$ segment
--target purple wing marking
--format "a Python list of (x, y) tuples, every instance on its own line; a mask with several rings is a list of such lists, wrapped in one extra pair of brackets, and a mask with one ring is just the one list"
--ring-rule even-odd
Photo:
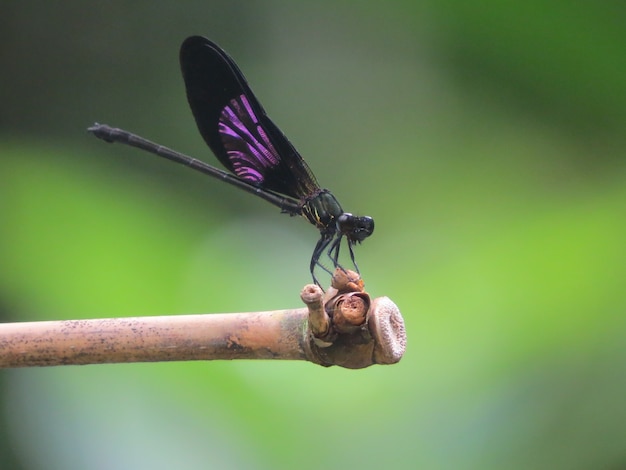
[(259, 124), (258, 120), (245, 95), (241, 95), (233, 99), (225, 106), (220, 115), (219, 122), (219, 132), (229, 160), (231, 161), (234, 173), (243, 180), (256, 184), (263, 182), (266, 170), (279, 164), (280, 158), (264, 130)]

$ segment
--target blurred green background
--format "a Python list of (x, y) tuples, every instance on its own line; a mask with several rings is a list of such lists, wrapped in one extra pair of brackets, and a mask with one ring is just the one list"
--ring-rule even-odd
[(370, 294), (390, 296), (401, 309), (407, 326), (408, 350), (400, 364), (357, 371), (273, 361), (116, 365), (1, 371), (0, 376), (0, 469), (414, 468), (435, 469), (626, 469), (626, 132), (626, 4), (615, 2), (582, 3), (530, 1), (522, 3), (442, 1), (353, 2), (273, 1), (44, 2), (3, 2), (0, 26), (0, 314), (3, 322), (299, 308), (299, 289), (309, 281), (308, 261), (318, 234), (304, 220), (287, 218), (269, 204), (214, 180), (139, 151), (98, 141), (84, 131), (94, 120), (121, 127), (216, 164), (199, 135), (186, 101), (176, 55), (184, 37), (200, 33), (218, 42), (236, 59), (267, 111), (305, 157), (323, 186), (330, 188), (348, 211), (376, 218), (376, 232), (356, 252)]

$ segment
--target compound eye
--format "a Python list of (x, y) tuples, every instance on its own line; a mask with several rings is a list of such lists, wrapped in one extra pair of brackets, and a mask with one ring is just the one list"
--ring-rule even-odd
[(354, 216), (350, 213), (342, 213), (337, 219), (337, 223), (340, 228), (344, 226), (349, 225), (354, 218)]

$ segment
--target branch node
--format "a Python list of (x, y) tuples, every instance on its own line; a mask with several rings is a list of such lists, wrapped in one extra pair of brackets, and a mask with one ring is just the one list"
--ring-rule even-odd
[[(327, 336), (330, 331), (330, 318), (324, 309), (323, 298), (323, 291), (318, 285), (310, 284), (305, 286), (301, 292), (301, 299), (306, 304), (308, 311), (308, 319), (311, 331), (314, 337), (323, 340)], [(319, 346), (324, 347), (321, 343)]]
[(387, 297), (382, 297), (374, 299), (368, 321), (370, 331), (375, 343), (374, 353), (373, 357), (374, 363), (381, 364), (392, 364), (398, 362), (402, 357), (406, 348), (406, 334), (404, 321), (397, 306)]
[(390, 364), (398, 362), (405, 351), (406, 339), (403, 320), (397, 307), (386, 296), (372, 301), (363, 288), (364, 283), (358, 274), (338, 267), (333, 274), (332, 286), (321, 299), (317, 294), (321, 289), (315, 290), (316, 296), (304, 298), (305, 291), (310, 292), (317, 286), (306, 286), (302, 296), (309, 310), (310, 338), (309, 344), (310, 360), (325, 366), (338, 365), (346, 368), (357, 369), (367, 367), (374, 364)]

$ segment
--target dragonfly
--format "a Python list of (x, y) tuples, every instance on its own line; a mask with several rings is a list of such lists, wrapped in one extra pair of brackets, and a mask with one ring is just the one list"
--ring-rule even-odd
[(374, 219), (368, 216), (357, 216), (343, 210), (336, 198), (329, 190), (321, 188), (306, 162), (287, 138), (268, 116), (233, 59), (219, 46), (205, 37), (191, 36), (183, 42), (180, 51), (180, 62), (188, 101), (201, 136), (220, 162), (228, 171), (223, 170), (122, 129), (96, 123), (87, 130), (106, 142), (116, 142), (135, 147), (209, 175), (257, 196), (278, 207), (282, 212), (295, 216), (302, 216), (319, 230), (320, 236), (313, 250), (309, 268), (314, 283), (321, 287), (315, 272), (317, 266), (328, 273), (333, 274), (320, 260), (325, 253), (335, 269), (340, 268), (339, 257), (342, 240), (346, 240), (351, 262), (358, 274), (353, 248), (374, 232)]

